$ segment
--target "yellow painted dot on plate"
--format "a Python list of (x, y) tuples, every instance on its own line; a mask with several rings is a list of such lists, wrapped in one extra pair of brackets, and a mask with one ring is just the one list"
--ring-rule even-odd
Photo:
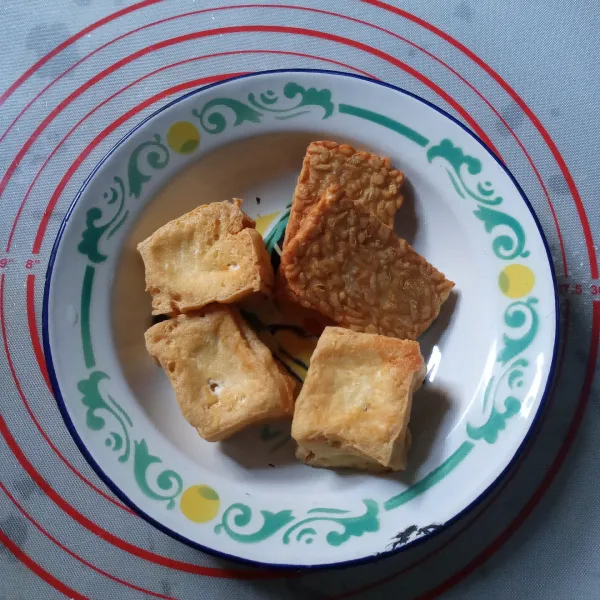
[(257, 232), (263, 235), (272, 221), (279, 215), (279, 212), (275, 212), (262, 216), (260, 216), (255, 219)]
[(168, 130), (167, 139), (168, 145), (176, 152), (182, 154), (189, 154), (195, 150), (198, 146), (200, 141), (200, 134), (197, 128), (192, 123), (185, 121), (180, 121), (173, 124)]
[(180, 502), (180, 507), (183, 514), (190, 520), (196, 523), (204, 523), (210, 521), (217, 515), (219, 508), (219, 497), (216, 491), (208, 485), (195, 485), (188, 488), (182, 495)]
[(535, 276), (531, 269), (525, 265), (517, 264), (511, 264), (504, 268), (499, 277), (499, 286), (502, 292), (510, 298), (520, 298), (526, 295), (533, 289), (535, 281)]

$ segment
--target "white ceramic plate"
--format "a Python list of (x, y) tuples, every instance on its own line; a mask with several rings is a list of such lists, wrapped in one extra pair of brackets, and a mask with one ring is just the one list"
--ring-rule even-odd
[[(47, 276), (43, 323), (45, 350), (56, 397), (70, 431), (87, 459), (113, 491), (151, 523), (182, 541), (224, 555), (272, 565), (322, 566), (363, 560), (397, 550), (439, 530), (486, 493), (518, 453), (540, 410), (554, 365), (558, 301), (547, 247), (532, 209), (512, 176), (477, 138), (443, 111), (401, 90), (355, 76), (319, 71), (278, 71), (247, 76), (203, 88), (169, 104), (127, 135), (96, 168), (74, 201), (56, 241)], [(334, 139), (388, 156), (407, 175), (407, 200), (397, 216), (397, 231), (457, 285), (438, 320), (420, 340), (428, 366), (427, 382), (415, 397), (411, 428), (414, 440), (406, 473), (384, 476), (314, 469), (295, 462), (287, 423), (252, 429), (220, 445), (204, 442), (182, 418), (167, 379), (145, 352), (142, 334), (150, 324), (150, 299), (144, 291), (143, 268), (134, 246), (163, 223), (203, 203), (235, 197), (245, 198), (244, 210), (256, 219), (275, 258), (305, 147), (315, 139)], [(304, 334), (278, 330), (275, 334), (290, 367), (302, 377), (308, 352)]]

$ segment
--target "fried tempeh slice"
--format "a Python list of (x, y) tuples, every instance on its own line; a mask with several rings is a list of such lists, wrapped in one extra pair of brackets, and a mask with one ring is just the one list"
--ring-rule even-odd
[(276, 363), (270, 352), (235, 310), (225, 305), (212, 304), (204, 308), (201, 312), (178, 316), (154, 325), (145, 333), (147, 351), (162, 367), (169, 378), (184, 417), (208, 441), (224, 440), (246, 426), (293, 415), (296, 381)]
[(324, 332), (311, 359), (309, 371), (297, 401), (292, 426), (292, 437), (298, 442), (297, 457), (308, 464), (323, 467), (345, 467), (375, 471), (404, 469), (410, 442), (409, 424), (413, 393), (421, 386), (425, 373), (425, 365), (417, 342), (355, 332), (337, 327), (327, 327)]
[(405, 241), (397, 237), (392, 229), (347, 197), (340, 186), (332, 186), (310, 213), (282, 255), (280, 270), (296, 301), (310, 308), (314, 308), (340, 325), (354, 330), (407, 339), (415, 339), (424, 332), (438, 315), (454, 284), (432, 266)]
[(146, 289), (152, 296), (153, 314), (173, 315), (193, 311), (213, 302), (226, 303), (234, 302), (255, 292), (269, 293), (273, 284), (272, 267), (261, 236), (254, 228), (256, 224), (240, 208), (241, 200), (232, 202), (226, 201), (203, 205), (184, 215), (167, 223), (138, 245), (145, 267)]
[(294, 193), (293, 202), (284, 240), (284, 248), (296, 234), (302, 223), (310, 211), (331, 184), (340, 184), (348, 198), (355, 201), (388, 225), (393, 226), (396, 211), (402, 205), (403, 199), (401, 189), (404, 179), (403, 173), (391, 167), (389, 158), (383, 157), (364, 151), (358, 151), (348, 144), (340, 144), (330, 141), (317, 141), (311, 143), (308, 147)]

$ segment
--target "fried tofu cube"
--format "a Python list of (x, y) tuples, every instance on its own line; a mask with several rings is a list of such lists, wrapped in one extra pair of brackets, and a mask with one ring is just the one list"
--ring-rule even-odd
[(256, 292), (270, 293), (273, 283), (273, 273), (269, 257), (260, 234), (255, 229), (255, 223), (240, 208), (241, 201), (237, 200), (233, 202), (225, 201), (203, 205), (184, 215), (167, 223), (138, 245), (145, 267), (146, 289), (152, 296), (152, 313), (172, 316), (197, 310), (213, 302), (232, 303)]
[(409, 424), (413, 393), (421, 386), (425, 373), (425, 365), (417, 342), (355, 332), (337, 327), (327, 327), (320, 338), (312, 358), (306, 379), (297, 400), (292, 426), (292, 436), (298, 444), (296, 457), (309, 465), (321, 467), (342, 467), (373, 471), (400, 470), (405, 468), (410, 441)]
[(359, 151), (347, 144), (341, 144), (331, 141), (315, 141), (308, 146), (295, 190), (291, 210), (284, 241), (284, 248), (295, 235), (311, 209), (317, 204), (328, 187), (337, 183), (349, 198), (377, 217), (389, 226), (393, 226), (395, 214), (404, 201), (401, 191), (404, 180), (403, 172), (392, 168), (389, 158), (380, 156), (366, 151)]
[(348, 197), (341, 186), (335, 185), (330, 187), (308, 215), (294, 237), (283, 250), (278, 278), (284, 281), (285, 296), (291, 300), (318, 311), (339, 325), (358, 331), (414, 340), (426, 330), (439, 314), (441, 306), (455, 285), (416, 252), (406, 241), (397, 237), (391, 228)]
[(154, 325), (145, 334), (146, 347), (150, 355), (159, 363), (169, 378), (184, 417), (207, 442), (223, 440), (249, 425), (270, 421), (293, 414), (296, 382), (285, 370), (276, 363), (271, 353), (234, 309), (224, 305), (213, 304), (196, 313), (178, 316)]

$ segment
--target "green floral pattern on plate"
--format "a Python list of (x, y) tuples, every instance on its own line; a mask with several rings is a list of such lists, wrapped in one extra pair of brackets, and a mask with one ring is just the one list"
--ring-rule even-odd
[[(521, 408), (521, 401), (512, 394), (512, 389), (522, 387), (524, 371), (529, 365), (528, 360), (521, 358), (513, 362), (500, 376), (497, 383), (495, 377), (491, 377), (484, 393), (483, 406), (484, 410), (490, 409), (489, 419), (482, 425), (477, 427), (467, 423), (467, 434), (474, 440), (482, 439), (491, 444), (495, 443), (501, 431), (506, 428), (506, 421), (517, 414)], [(502, 407), (498, 408), (496, 397), (501, 389), (504, 382), (508, 382), (509, 394), (503, 400)]]
[[(195, 109), (191, 112), (199, 119), (202, 127), (209, 134), (219, 134), (227, 128), (228, 121), (225, 115), (232, 112), (235, 117), (232, 126), (237, 127), (245, 122), (256, 123), (261, 123), (264, 116), (268, 114), (278, 120), (285, 120), (297, 117), (311, 112), (312, 107), (321, 107), (323, 120), (329, 117), (334, 113), (334, 106), (331, 99), (331, 91), (327, 89), (318, 90), (314, 88), (307, 89), (295, 82), (289, 82), (284, 86), (282, 95), (278, 95), (271, 89), (257, 96), (253, 93), (249, 93), (245, 102), (232, 98), (216, 98), (206, 103), (200, 110)], [(297, 100), (290, 105), (277, 108), (282, 100)]]
[[(114, 184), (103, 196), (109, 206), (118, 203), (117, 211), (105, 224), (97, 225), (103, 219), (103, 209), (96, 206), (89, 209), (86, 214), (86, 228), (82, 233), (82, 238), (78, 246), (78, 250), (81, 254), (86, 255), (91, 262), (97, 264), (104, 262), (108, 256), (100, 250), (100, 244), (103, 239), (107, 241), (117, 232), (127, 219), (129, 211), (125, 209), (126, 193), (126, 187), (122, 177), (114, 176)], [(152, 171), (165, 168), (169, 163), (170, 154), (168, 148), (163, 142), (159, 135), (155, 135), (151, 140), (143, 142), (136, 147), (128, 160), (127, 175), (127, 184), (129, 195), (139, 199), (143, 186), (152, 178)]]
[(119, 424), (120, 432), (110, 432), (105, 441), (106, 446), (117, 452), (122, 451), (119, 455), (118, 462), (126, 462), (130, 455), (130, 439), (129, 430), (132, 426), (131, 419), (121, 406), (117, 404), (111, 396), (107, 394), (108, 402), (104, 400), (99, 389), (100, 382), (109, 378), (105, 372), (95, 371), (90, 374), (89, 378), (79, 381), (77, 386), (82, 395), (81, 403), (87, 407), (86, 418), (87, 425), (91, 430), (98, 431), (103, 430), (106, 424), (105, 418), (96, 412), (103, 411), (111, 416)]
[(151, 454), (148, 449), (146, 441), (142, 439), (134, 442), (134, 462), (133, 466), (135, 479), (139, 487), (144, 494), (152, 500), (166, 501), (166, 509), (173, 509), (176, 505), (175, 501), (183, 490), (183, 481), (180, 475), (172, 470), (163, 470), (156, 477), (156, 484), (159, 489), (168, 493), (162, 494), (154, 490), (149, 484), (148, 469), (155, 463), (163, 463), (160, 458)]
[(99, 244), (102, 237), (106, 232), (106, 239), (110, 239), (119, 229), (128, 217), (128, 210), (124, 211), (125, 199), (125, 186), (122, 179), (117, 176), (113, 178), (116, 185), (111, 186), (108, 192), (103, 193), (108, 205), (118, 203), (118, 208), (114, 215), (105, 223), (97, 226), (97, 222), (102, 219), (103, 213), (101, 209), (97, 207), (93, 207), (86, 212), (86, 228), (82, 234), (82, 239), (78, 246), (79, 252), (87, 256), (92, 263), (100, 263), (106, 260), (107, 256), (100, 251)]
[(504, 314), (504, 322), (511, 329), (520, 329), (528, 324), (527, 330), (521, 336), (514, 338), (505, 333), (503, 337), (504, 346), (498, 356), (498, 362), (505, 364), (526, 350), (530, 345), (538, 333), (539, 325), (539, 318), (535, 307), (538, 303), (538, 299), (533, 296), (524, 301), (517, 301), (510, 304), (507, 308)]
[[(500, 375), (489, 379), (482, 402), (484, 421), (480, 424), (467, 423), (465, 440), (445, 461), (407, 489), (387, 500), (363, 499), (364, 512), (357, 514), (335, 507), (314, 508), (300, 515), (286, 509), (275, 512), (256, 509), (245, 503), (234, 502), (224, 509), (214, 531), (244, 544), (261, 542), (278, 534), (282, 543), (303, 542), (310, 545), (321, 534), (328, 545), (338, 547), (350, 539), (380, 530), (380, 511), (392, 511), (412, 500), (440, 482), (466, 459), (479, 439), (493, 445), (512, 418), (522, 409), (518, 394), (531, 363), (524, 355), (538, 333), (539, 325), (535, 296), (513, 302), (505, 310), (503, 321), (508, 329), (496, 360), (505, 368)], [(167, 509), (174, 509), (184, 488), (183, 478), (173, 469), (156, 470), (163, 460), (150, 452), (145, 439), (134, 439), (135, 427), (127, 413), (101, 386), (110, 382), (109, 374), (96, 369), (89, 318), (95, 271), (108, 257), (106, 246), (128, 217), (127, 197), (139, 198), (155, 172), (169, 166), (169, 148), (157, 134), (135, 147), (127, 162), (126, 182), (118, 176), (103, 197), (107, 206), (89, 208), (78, 251), (88, 260), (82, 287), (82, 316), (87, 315), (87, 325), (82, 322), (82, 347), (89, 375), (77, 383), (82, 403), (86, 408), (86, 423), (90, 430), (105, 433), (105, 445), (116, 454), (118, 462), (132, 465), (132, 472), (138, 488), (149, 499), (163, 503)], [(473, 213), (492, 237), (491, 248), (497, 258), (503, 261), (529, 257), (524, 229), (515, 217), (500, 209), (504, 199), (495, 193), (491, 181), (483, 177), (483, 165), (479, 159), (466, 153), (448, 138), (433, 145), (428, 138), (404, 124), (378, 113), (347, 104), (339, 104), (339, 111), (349, 117), (365, 119), (402, 135), (424, 149), (428, 162), (443, 164), (459, 201), (476, 202)], [(218, 97), (191, 111), (207, 134), (219, 134), (229, 127), (260, 124), (267, 115), (277, 120), (290, 119), (309, 113), (320, 119), (328, 119), (336, 110), (330, 90), (305, 87), (289, 81), (279, 95), (272, 90), (248, 94), (245, 99)], [(276, 269), (290, 211), (289, 205), (273, 224), (265, 237), (265, 243)], [(284, 434), (265, 425), (259, 434), (263, 442), (279, 444)], [(412, 526), (401, 533), (402, 541), (429, 529)], [(257, 328), (270, 329), (255, 314), (244, 315)], [(292, 354), (281, 348), (282, 360), (298, 361)], [(104, 210), (115, 205), (111, 218), (104, 219)], [(298, 329), (297, 325), (278, 324), (289, 331)]]
[[(108, 415), (119, 425), (119, 431), (109, 431), (105, 440), (105, 446), (118, 454), (118, 462), (127, 463), (132, 455), (132, 435), (134, 426), (128, 414), (108, 392), (105, 400), (100, 390), (100, 383), (111, 379), (104, 371), (94, 370), (96, 363), (93, 348), (90, 317), (94, 283), (95, 269), (109, 257), (100, 248), (101, 242), (107, 242), (124, 224), (129, 214), (125, 206), (128, 187), (129, 195), (139, 199), (144, 184), (150, 181), (153, 171), (165, 168), (169, 162), (169, 151), (158, 134), (151, 139), (140, 144), (133, 150), (127, 164), (127, 187), (121, 177), (115, 176), (113, 185), (102, 195), (108, 206), (117, 204), (117, 209), (112, 217), (102, 225), (97, 224), (103, 217), (103, 208), (93, 207), (86, 212), (86, 226), (77, 249), (92, 264), (87, 264), (82, 284), (81, 301), (81, 339), (85, 365), (90, 371), (88, 378), (79, 381), (77, 387), (82, 395), (81, 402), (87, 407), (86, 424), (93, 431), (105, 430)], [(133, 440), (133, 474), (139, 489), (151, 500), (165, 501), (168, 509), (174, 509), (176, 498), (182, 493), (183, 483), (181, 476), (172, 470), (164, 470), (157, 475), (155, 486), (150, 486), (148, 470), (151, 465), (163, 462), (160, 458), (151, 454), (145, 440)], [(156, 491), (156, 487), (167, 494)]]
[(360, 536), (364, 533), (379, 531), (379, 506), (374, 500), (368, 499), (363, 501), (367, 510), (363, 514), (356, 516), (347, 516), (350, 511), (333, 508), (316, 508), (308, 510), (305, 518), (297, 521), (290, 509), (274, 513), (267, 511), (259, 511), (264, 522), (258, 530), (245, 534), (238, 530), (252, 524), (252, 509), (247, 505), (239, 503), (234, 504), (225, 510), (221, 522), (215, 528), (216, 533), (224, 532), (233, 539), (242, 543), (254, 543), (270, 537), (279, 532), (285, 527), (296, 521), (282, 533), (282, 540), (284, 544), (289, 544), (292, 540), (303, 541), (308, 544), (312, 543), (318, 532), (308, 524), (325, 521), (329, 527), (334, 526), (333, 530), (327, 533), (326, 540), (329, 545), (338, 546), (342, 544), (352, 537)]
[(152, 177), (152, 171), (163, 169), (169, 164), (170, 155), (167, 145), (163, 143), (160, 135), (155, 135), (152, 140), (142, 143), (134, 150), (129, 159), (128, 164), (128, 179), (130, 196), (139, 198), (143, 187)]
[(499, 226), (503, 226), (511, 230), (512, 235), (503, 234), (496, 237), (493, 242), (492, 248), (497, 257), (504, 260), (512, 260), (518, 257), (529, 257), (529, 251), (525, 249), (525, 234), (521, 225), (515, 218), (490, 206), (497, 206), (504, 202), (502, 198), (494, 193), (491, 182), (487, 180), (478, 182), (474, 191), (465, 178), (465, 171), (472, 176), (480, 175), (482, 168), (481, 160), (466, 154), (449, 139), (444, 139), (438, 144), (430, 147), (427, 151), (427, 159), (431, 164), (436, 158), (443, 159), (446, 163), (446, 171), (454, 188), (462, 199), (469, 198), (481, 203), (474, 212), (475, 216), (483, 222), (486, 232), (490, 233)]
[[(104, 431), (106, 424), (106, 418), (111, 417), (119, 426), (119, 432), (109, 431), (105, 441), (106, 446), (119, 454), (118, 461), (125, 464), (130, 458), (131, 452), (131, 437), (133, 426), (132, 420), (124, 409), (107, 392), (105, 400), (100, 390), (101, 382), (110, 380), (109, 376), (101, 371), (93, 371), (87, 379), (80, 380), (77, 386), (82, 395), (81, 401), (83, 405), (87, 407), (86, 418), (86, 424), (92, 431)], [(160, 458), (151, 454), (145, 440), (134, 441), (133, 464), (133, 472), (137, 485), (146, 496), (154, 500), (165, 501), (167, 509), (173, 509), (175, 505), (175, 500), (183, 490), (183, 481), (179, 474), (171, 470), (164, 470), (157, 475), (155, 485), (167, 494), (158, 493), (150, 484), (148, 470), (151, 465), (163, 462)]]

